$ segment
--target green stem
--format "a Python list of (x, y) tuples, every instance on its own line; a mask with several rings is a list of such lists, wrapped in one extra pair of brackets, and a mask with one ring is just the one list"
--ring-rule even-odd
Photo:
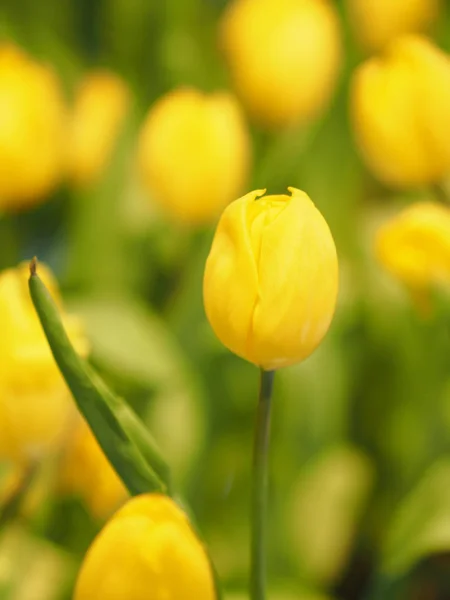
[(260, 389), (255, 432), (253, 462), (253, 479), (251, 501), (251, 555), (250, 578), (250, 600), (264, 600), (266, 596), (265, 592), (266, 586), (266, 521), (268, 477), (268, 455), (270, 428), (270, 416), (271, 400), (274, 376), (274, 371), (266, 371), (261, 368), (260, 379)]
[(14, 487), (4, 502), (0, 510), (0, 531), (4, 528), (6, 524), (15, 518), (21, 507), (25, 497), (30, 487), (34, 480), (39, 464), (33, 461), (26, 466), (18, 483)]

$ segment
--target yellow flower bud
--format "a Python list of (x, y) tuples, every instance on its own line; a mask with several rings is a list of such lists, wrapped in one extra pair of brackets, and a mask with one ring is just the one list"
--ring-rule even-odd
[(249, 137), (239, 105), (230, 94), (223, 92), (206, 95), (193, 89), (178, 89), (160, 99), (151, 109), (143, 126), (139, 141), (138, 158), (143, 181), (152, 197), (175, 218), (194, 224), (206, 223), (217, 217), (223, 208), (241, 192), (249, 172), (250, 152)]
[(422, 32), (427, 30), (437, 18), (441, 2), (436, 0), (346, 0), (348, 16), (356, 36), (361, 45), (369, 50), (378, 50), (397, 37), (405, 34)]
[(68, 149), (68, 165), (69, 177), (77, 184), (83, 186), (93, 183), (97, 178), (101, 176), (110, 159), (129, 105), (129, 92), (124, 82), (114, 74), (103, 71), (89, 73), (85, 78), (78, 89), (70, 122), (67, 145)]
[[(71, 408), (69, 393), (52, 356), (28, 292), (28, 265), (22, 265), (16, 269), (10, 269), (0, 273), (0, 327), (2, 339), (0, 346), (0, 458), (20, 461), (47, 451), (61, 440)], [(81, 334), (80, 324), (73, 317), (65, 316), (65, 326), (80, 352), (86, 353), (86, 343)], [(55, 282), (50, 272), (41, 263), (40, 274), (53, 295), (60, 304)]]
[(408, 187), (429, 184), (441, 180), (450, 170), (450, 113), (448, 109), (450, 102), (450, 57), (424, 38), (412, 35), (393, 41), (385, 56), (372, 58), (358, 68), (355, 74), (351, 92), (352, 114), (356, 140), (368, 166), (380, 180), (391, 186)]
[(262, 196), (266, 190), (252, 192), (232, 203), (224, 212), (219, 222), (206, 265), (204, 280), (204, 301), (207, 316), (214, 331), (223, 344), (238, 355), (268, 370), (274, 369), (301, 361), (313, 352), (327, 331), (334, 312), (338, 287), (338, 266), (335, 245), (326, 221), (305, 193), (290, 187), (291, 195)]
[(194, 534), (185, 514), (170, 498), (157, 494), (150, 494), (133, 498), (113, 517), (100, 533), (87, 553), (77, 581), (74, 600), (149, 600), (215, 600), (215, 595), (213, 579), (205, 550)]
[(375, 247), (377, 258), (390, 273), (412, 290), (428, 290), (435, 286), (450, 287), (450, 209), (446, 206), (430, 201), (422, 201), (409, 206), (381, 227), (377, 233)]
[(110, 464), (92, 433), (84, 421), (79, 420), (77, 424), (69, 443), (61, 465), (60, 482), (62, 491), (80, 496), (95, 517), (104, 518), (108, 516), (120, 506), (126, 499), (128, 494), (122, 482)]
[(25, 208), (42, 200), (58, 182), (62, 175), (64, 161), (66, 113), (59, 83), (51, 69), (32, 60), (15, 47), (8, 45), (0, 46), (0, 209), (13, 210)]
[(253, 117), (263, 125), (270, 128), (290, 126), (316, 118), (327, 106), (334, 90), (341, 63), (341, 44), (338, 17), (332, 3), (327, 0), (234, 0), (225, 12), (221, 26), (221, 39), (233, 82), (238, 94)]

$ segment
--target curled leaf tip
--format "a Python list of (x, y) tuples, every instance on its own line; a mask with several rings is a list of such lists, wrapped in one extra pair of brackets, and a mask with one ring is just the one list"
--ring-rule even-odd
[(37, 267), (38, 261), (36, 256), (34, 256), (30, 262), (29, 266), (30, 272), (30, 276), (36, 276), (37, 274)]

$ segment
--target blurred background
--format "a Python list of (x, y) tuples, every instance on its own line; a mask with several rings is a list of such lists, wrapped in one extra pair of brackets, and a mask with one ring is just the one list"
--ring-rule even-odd
[(431, 199), (435, 191), (425, 184), (393, 188), (381, 182), (365, 163), (355, 141), (350, 98), (355, 68), (402, 33), (426, 31), (441, 49), (450, 51), (450, 7), (443, 1), (233, 0), (0, 0), (0, 357), (0, 599), (5, 600), (69, 600), (77, 570), (91, 540), (127, 495), (79, 417), (48, 352), (26, 294), (26, 270), (16, 267), (35, 255), (52, 270), (46, 276), (55, 293), (58, 286), (73, 338), (107, 382), (141, 414), (172, 464), (176, 483), (191, 505), (231, 600), (245, 598), (248, 563), (250, 465), (259, 370), (222, 348), (207, 323), (202, 302), (202, 274), (217, 220), (225, 204), (256, 188), (284, 194), (290, 185), (306, 191), (327, 219), (339, 252), (341, 286), (338, 307), (330, 332), (317, 352), (302, 364), (281, 370), (276, 377), (271, 450), (269, 596), (271, 600), (380, 599), (444, 600), (450, 598), (450, 386), (448, 302), (440, 301), (432, 312), (375, 260), (374, 235), (385, 220), (416, 200)]

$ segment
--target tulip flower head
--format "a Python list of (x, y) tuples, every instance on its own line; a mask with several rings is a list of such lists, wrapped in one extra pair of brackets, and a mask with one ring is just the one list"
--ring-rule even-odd
[(220, 31), (222, 43), (234, 86), (245, 107), (257, 122), (267, 128), (276, 129), (304, 123), (319, 116), (329, 104), (339, 74), (341, 59), (341, 46), (339, 22), (333, 3), (326, 0), (233, 0), (225, 11)]
[(369, 50), (379, 50), (398, 37), (405, 34), (425, 32), (438, 18), (441, 1), (439, 0), (346, 0), (347, 10), (355, 35), (362, 46)]
[[(55, 363), (29, 296), (27, 283), (29, 271), (27, 265), (22, 265), (18, 268), (0, 272), (0, 306), (2, 341), (0, 345), (0, 458), (16, 461), (25, 461), (31, 457), (35, 457), (52, 448), (62, 440), (71, 412), (71, 403), (69, 393)], [(72, 317), (65, 315), (65, 324), (68, 332), (81, 353), (86, 353), (87, 347), (78, 321)], [(40, 265), (40, 272), (53, 297), (61, 304), (53, 276), (44, 265)]]
[(448, 109), (450, 102), (450, 57), (425, 38), (411, 35), (395, 40), (383, 56), (372, 58), (360, 66), (355, 73), (351, 93), (351, 108), (355, 137), (367, 165), (379, 179), (388, 185), (399, 187), (411, 187), (440, 182), (450, 171), (450, 113)]
[(113, 516), (94, 541), (86, 556), (77, 581), (74, 600), (149, 600), (215, 600), (214, 584), (208, 558), (203, 547), (195, 535), (184, 512), (168, 497), (157, 494), (149, 494), (135, 497)]
[(43, 201), (61, 179), (63, 173), (65, 140), (66, 111), (59, 83), (51, 69), (34, 61), (13, 45), (0, 45), (0, 210), (21, 210)]
[(414, 292), (429, 292), (434, 286), (450, 289), (450, 209), (446, 206), (430, 201), (416, 203), (406, 208), (399, 214), (382, 226), (378, 231), (375, 243), (376, 256), (380, 262), (389, 272), (409, 289)]
[(111, 156), (119, 131), (127, 112), (129, 101), (129, 92), (124, 82), (118, 77), (105, 71), (99, 71), (88, 74), (82, 82), (76, 95), (74, 108), (69, 125), (68, 160), (68, 169), (70, 178), (77, 184), (83, 186), (93, 183), (103, 172)]
[(305, 193), (290, 187), (291, 195), (263, 196), (265, 190), (254, 191), (230, 204), (225, 210), (219, 222), (206, 265), (203, 290), (206, 314), (215, 333), (225, 346), (238, 355), (267, 370), (271, 370), (301, 361), (313, 352), (327, 332), (334, 312), (338, 288), (338, 265), (335, 245), (326, 221)]
[(244, 119), (237, 101), (226, 92), (206, 95), (193, 89), (179, 89), (161, 98), (151, 109), (141, 131), (138, 152), (139, 167), (143, 182), (152, 198), (176, 220), (196, 225), (207, 223), (216, 218), (224, 207), (240, 193), (248, 175), (250, 156), (250, 142)]

